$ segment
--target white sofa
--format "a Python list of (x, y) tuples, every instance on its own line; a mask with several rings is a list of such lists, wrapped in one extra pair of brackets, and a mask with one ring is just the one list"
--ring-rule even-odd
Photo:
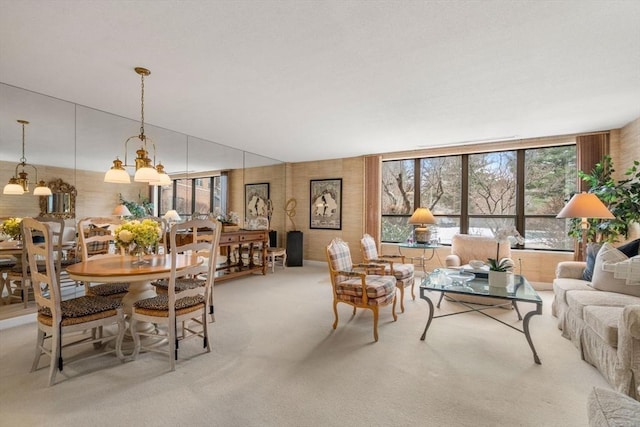
[(553, 283), (554, 299), (552, 306), (552, 314), (558, 318), (558, 326), (565, 338), (570, 339), (580, 351), (582, 359), (596, 367), (611, 385), (618, 391), (637, 399), (636, 389), (640, 373), (640, 286), (628, 286), (623, 279), (615, 278), (613, 273), (605, 270), (628, 257), (609, 244), (605, 244), (596, 256), (592, 280), (586, 280), (582, 277), (587, 263), (571, 261), (558, 263), (556, 277)]

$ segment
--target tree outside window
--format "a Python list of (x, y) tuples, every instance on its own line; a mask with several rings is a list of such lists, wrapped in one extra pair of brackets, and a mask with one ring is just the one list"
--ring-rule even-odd
[(403, 242), (411, 235), (412, 227), (406, 223), (416, 206), (427, 206), (437, 218), (438, 237), (442, 243), (450, 243), (452, 235), (462, 233), (492, 236), (501, 228), (516, 226), (525, 239), (525, 247), (538, 249), (573, 250), (573, 240), (567, 235), (568, 221), (554, 218), (576, 188), (577, 178), (575, 144), (560, 146), (416, 159), (397, 160), (384, 162), (382, 169), (382, 240), (388, 242)]

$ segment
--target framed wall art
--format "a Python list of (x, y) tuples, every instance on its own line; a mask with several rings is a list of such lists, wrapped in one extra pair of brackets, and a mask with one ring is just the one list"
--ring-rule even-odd
[(342, 178), (334, 179), (310, 180), (310, 229), (324, 229), (341, 230), (342, 204)]
[(258, 184), (245, 184), (245, 220), (248, 222), (257, 218), (267, 218), (268, 211), (269, 189), (269, 183), (260, 183)]

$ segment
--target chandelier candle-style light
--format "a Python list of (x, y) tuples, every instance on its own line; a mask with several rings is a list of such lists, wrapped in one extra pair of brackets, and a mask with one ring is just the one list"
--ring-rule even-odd
[[(29, 192), (29, 185), (28, 174), (25, 170), (25, 167), (28, 166), (34, 169), (37, 184), (32, 195), (39, 196), (47, 196), (52, 195), (50, 188), (48, 188), (44, 181), (38, 181), (38, 175), (37, 168), (33, 165), (27, 163), (25, 155), (25, 125), (29, 124), (29, 122), (25, 120), (18, 120), (16, 121), (22, 125), (22, 156), (19, 163), (16, 166), (14, 175), (5, 186), (3, 190), (3, 194), (8, 195), (22, 195)], [(19, 172), (19, 167), (22, 170)]]
[[(125, 147), (124, 164), (118, 157), (113, 161), (113, 165), (110, 170), (105, 173), (104, 182), (115, 183), (130, 183), (131, 179), (124, 167), (135, 167), (134, 181), (139, 182), (146, 182), (150, 185), (167, 185), (171, 183), (169, 176), (164, 172), (164, 168), (161, 163), (155, 164), (155, 144), (144, 134), (144, 77), (150, 75), (150, 71), (146, 68), (136, 67), (135, 72), (141, 76), (141, 115), (140, 134), (129, 137), (125, 142)], [(141, 145), (136, 151), (135, 164), (127, 164), (128, 146), (129, 141), (135, 138), (139, 139)], [(149, 157), (148, 145), (152, 146), (154, 154), (153, 162)]]

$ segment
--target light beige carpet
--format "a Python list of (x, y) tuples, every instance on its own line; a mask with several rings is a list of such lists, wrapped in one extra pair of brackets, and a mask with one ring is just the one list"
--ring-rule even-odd
[[(378, 343), (372, 341), (372, 317), (370, 311), (359, 311), (353, 318), (349, 306), (340, 305), (340, 322), (336, 331), (332, 331), (331, 291), (325, 264), (307, 262), (304, 267), (296, 267), (215, 285), (216, 321), (212, 326), (214, 351), (204, 355), (195, 339), (181, 346), (176, 372), (168, 372), (168, 360), (157, 354), (142, 354), (137, 361), (121, 364), (110, 355), (67, 367), (68, 378), (59, 375), (57, 385), (47, 388), (48, 362), (44, 356), (39, 371), (29, 374), (34, 349), (36, 328), (33, 322), (0, 330), (0, 425), (15, 426), (318, 426), (583, 426), (587, 424), (586, 398), (593, 386), (609, 387), (596, 369), (581, 360), (576, 347), (561, 337), (550, 309), (552, 294), (544, 291), (544, 314), (531, 319), (532, 336), (543, 365), (535, 365), (524, 335), (475, 313), (433, 320), (425, 342), (418, 340), (426, 322), (427, 304), (423, 300), (406, 298), (406, 311), (393, 323), (389, 308), (381, 311)], [(520, 326), (514, 311), (495, 309), (502, 320)], [(457, 309), (454, 304), (444, 302), (442, 311)], [(522, 305), (523, 312), (534, 308)]]

